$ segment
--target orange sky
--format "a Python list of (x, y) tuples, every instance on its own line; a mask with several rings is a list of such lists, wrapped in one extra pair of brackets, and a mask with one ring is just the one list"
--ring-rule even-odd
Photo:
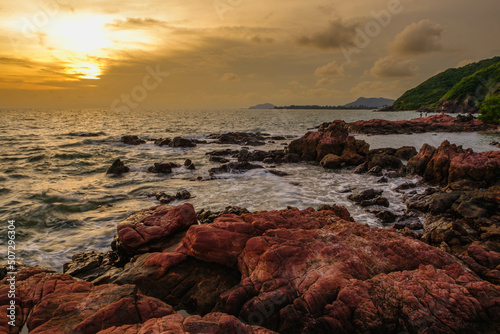
[(495, 0), (350, 0), (301, 0), (158, 0), (130, 1), (22, 0), (14, 2), (0, 0), (0, 108), (26, 107), (55, 108), (173, 108), (238, 108), (266, 102), (277, 104), (345, 104), (360, 96), (396, 98), (405, 91), (440, 71), (473, 61), (500, 55), (500, 40), (496, 35), (500, 28), (500, 3)]

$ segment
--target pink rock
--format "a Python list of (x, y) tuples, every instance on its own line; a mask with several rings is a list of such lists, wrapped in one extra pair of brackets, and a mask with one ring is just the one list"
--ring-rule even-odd
[(169, 241), (169, 237), (186, 229), (197, 222), (195, 210), (191, 204), (188, 203), (174, 207), (162, 205), (138, 212), (129, 216), (117, 226), (119, 246), (128, 253), (132, 255), (158, 250), (162, 250), (172, 245)]

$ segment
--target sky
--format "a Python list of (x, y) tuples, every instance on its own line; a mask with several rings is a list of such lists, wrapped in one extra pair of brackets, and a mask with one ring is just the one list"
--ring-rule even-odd
[(445, 69), (500, 55), (499, 20), (500, 4), (498, 0), (250, 0), (144, 0), (140, 1), (116, 0), (20, 0), (14, 1), (0, 0), (0, 108), (96, 108), (126, 110), (145, 108), (164, 109), (194, 109), (243, 108), (260, 103), (280, 105), (300, 104), (343, 105), (361, 97), (382, 97), (395, 99), (407, 90)]

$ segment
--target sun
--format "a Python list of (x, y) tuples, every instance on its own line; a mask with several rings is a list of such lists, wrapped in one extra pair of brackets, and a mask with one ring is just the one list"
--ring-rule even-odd
[(76, 14), (65, 14), (52, 19), (44, 30), (47, 45), (65, 65), (64, 72), (73, 76), (79, 79), (98, 79), (102, 72), (102, 64), (96, 61), (97, 58), (106, 58), (108, 49), (112, 48), (113, 44), (110, 40), (109, 35), (105, 28), (108, 18), (94, 15)]

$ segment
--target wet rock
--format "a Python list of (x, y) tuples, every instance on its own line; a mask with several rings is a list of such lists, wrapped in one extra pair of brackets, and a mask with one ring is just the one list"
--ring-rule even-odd
[(377, 166), (382, 168), (383, 169), (391, 169), (396, 170), (400, 169), (403, 165), (400, 159), (395, 156), (391, 155), (381, 154), (377, 154), (379, 155), (374, 155), (369, 161), (368, 168), (370, 169)]
[(388, 181), (387, 177), (383, 176), (385, 177), (383, 177), (378, 180), (377, 179), (377, 183), (388, 183)]
[(281, 177), (289, 176), (289, 174), (283, 171), (271, 169), (267, 169), (267, 171), (274, 175)]
[(195, 170), (196, 168), (192, 161), (190, 159), (186, 159), (184, 163), (184, 165), (187, 169), (191, 170)]
[(383, 174), (383, 172), (382, 167), (378, 166), (375, 166), (371, 168), (367, 171), (367, 174), (375, 176), (382, 176)]
[(398, 192), (405, 190), (416, 188), (416, 184), (414, 183), (409, 182), (405, 182), (405, 183), (398, 185), (394, 190)]
[(256, 169), (262, 169), (264, 168), (260, 165), (253, 164), (246, 162), (233, 162), (214, 168), (212, 168), (208, 171), (213, 174), (234, 173), (243, 173), (249, 170)]
[(361, 203), (362, 201), (375, 199), (376, 197), (380, 196), (383, 192), (383, 190), (368, 189), (348, 196), (348, 199), (357, 203)]
[[(91, 283), (77, 280), (66, 274), (54, 273), (39, 267), (27, 267), (19, 270), (16, 279), (16, 298), (18, 307), (16, 317), (17, 329), (22, 327), (26, 323), (30, 333), (49, 334), (59, 333), (90, 334), (116, 326), (138, 324), (153, 318), (160, 318), (175, 313), (172, 307), (157, 299), (139, 294), (134, 285), (117, 285), (109, 284), (96, 286)], [(0, 286), (1, 293), (0, 304), (4, 308), (10, 302), (7, 298), (6, 281), (4, 280)], [(0, 325), (3, 333), (12, 333), (7, 323)]]
[(109, 251), (105, 253), (94, 251), (88, 251), (79, 253), (72, 256), (71, 262), (65, 263), (63, 267), (63, 272), (77, 278), (88, 281), (93, 281), (98, 279), (105, 274), (123, 267), (128, 260), (128, 258), (123, 258), (117, 251)]
[(180, 137), (176, 137), (172, 140), (171, 145), (173, 147), (179, 147), (183, 148), (196, 147), (196, 145), (191, 139)]
[(169, 138), (159, 138), (154, 141), (154, 144), (161, 147), (162, 146), (170, 146), (172, 144), (172, 140)]
[(301, 161), (300, 155), (293, 153), (289, 153), (284, 155), (282, 162), (287, 163), (297, 163)]
[(493, 141), (489, 143), (489, 145), (496, 146), (496, 147), (500, 147), (500, 142), (496, 141)]
[(209, 139), (215, 139), (215, 143), (220, 144), (234, 144), (250, 146), (256, 146), (265, 145), (264, 139), (271, 137), (267, 134), (256, 133), (234, 132), (230, 132), (225, 134), (212, 134), (207, 137)]
[(393, 228), (401, 230), (402, 229), (407, 228), (411, 230), (419, 230), (423, 229), (423, 224), (418, 217), (405, 214), (397, 219), (397, 220), (393, 226)]
[(368, 200), (364, 200), (359, 203), (361, 205), (360, 206), (364, 207), (375, 206), (375, 205), (380, 206), (389, 207), (389, 202), (387, 198), (379, 196), (376, 197)]
[(396, 150), (397, 151), (393, 154), (397, 157), (401, 159), (408, 160), (410, 159), (418, 153), (415, 148), (416, 147), (410, 146), (404, 146), (400, 148)]
[(170, 164), (168, 163), (154, 163), (154, 166), (148, 168), (148, 171), (152, 173), (157, 173), (168, 174), (172, 173), (172, 168)]
[(393, 178), (397, 178), (401, 176), (397, 173), (399, 172), (393, 171), (388, 171), (385, 173), (385, 177), (395, 179)]
[(211, 223), (217, 218), (223, 215), (228, 214), (241, 215), (245, 213), (250, 213), (248, 209), (236, 206), (229, 206), (224, 209), (225, 210), (216, 211), (212, 212), (211, 210), (205, 210), (203, 209), (196, 213), (197, 217), (197, 218), (200, 224), (206, 224)]
[(118, 159), (113, 162), (113, 163), (108, 169), (106, 173), (108, 174), (121, 175), (121, 174), (129, 172), (129, 167), (125, 166), (125, 164), (119, 159)]
[(464, 150), (461, 146), (457, 146), (445, 140), (438, 149), (424, 145), (418, 154), (409, 160), (407, 167), (408, 172), (422, 176), (428, 181), (436, 184), (445, 185), (464, 180), (470, 180), (475, 182), (477, 188), (490, 186), (498, 182), (500, 175), (500, 151), (475, 153), (470, 149)]
[(446, 115), (434, 115), (423, 118), (417, 118), (410, 120), (390, 121), (379, 119), (374, 119), (367, 121), (359, 121), (347, 124), (349, 131), (355, 133), (378, 135), (393, 134), (420, 133), (431, 132), (468, 132), (485, 131), (493, 127), (474, 118), (461, 119)]
[(348, 210), (344, 207), (339, 205), (333, 204), (331, 205), (321, 205), (318, 209), (317, 211), (330, 211), (336, 216), (348, 221), (354, 221)]
[(226, 158), (218, 156), (210, 156), (209, 161), (213, 162), (222, 163), (228, 163), (230, 160)]
[(207, 152), (206, 155), (213, 156), (236, 156), (240, 151), (238, 150), (227, 149), (223, 150), (218, 150)]
[(337, 169), (341, 167), (343, 161), (340, 156), (333, 154), (328, 154), (321, 160), (320, 165), (324, 168), (326, 168)]
[(138, 212), (133, 214), (118, 224), (117, 231), (118, 238), (117, 239), (116, 248), (121, 250), (128, 254), (133, 255), (158, 250), (160, 251), (171, 246), (171, 236), (184, 230), (196, 223), (196, 215), (193, 206), (188, 203), (174, 207), (171, 207), (166, 205), (162, 205)]
[(320, 161), (329, 154), (340, 156), (349, 153), (353, 158), (353, 153), (365, 158), (369, 152), (369, 146), (366, 142), (356, 139), (349, 135), (345, 122), (341, 121), (335, 121), (327, 126), (321, 126), (317, 132), (309, 132), (299, 139), (292, 141), (287, 148), (288, 153), (294, 153), (300, 155), (301, 159), (307, 161)]
[(146, 142), (146, 141), (139, 138), (138, 136), (134, 135), (127, 135), (121, 137), (121, 142), (128, 145), (136, 145), (145, 144)]
[(147, 194), (147, 196), (154, 196), (160, 203), (164, 204), (168, 204), (176, 200), (184, 200), (192, 198), (192, 197), (189, 191), (185, 190), (178, 192), (174, 195), (167, 194), (163, 192), (160, 192)]
[(385, 224), (393, 223), (396, 220), (397, 216), (392, 212), (388, 210), (383, 210), (375, 212), (374, 212), (376, 217), (378, 218)]
[(367, 172), (368, 170), (368, 162), (365, 162), (361, 164), (354, 169), (354, 173), (357, 174), (362, 174)]

